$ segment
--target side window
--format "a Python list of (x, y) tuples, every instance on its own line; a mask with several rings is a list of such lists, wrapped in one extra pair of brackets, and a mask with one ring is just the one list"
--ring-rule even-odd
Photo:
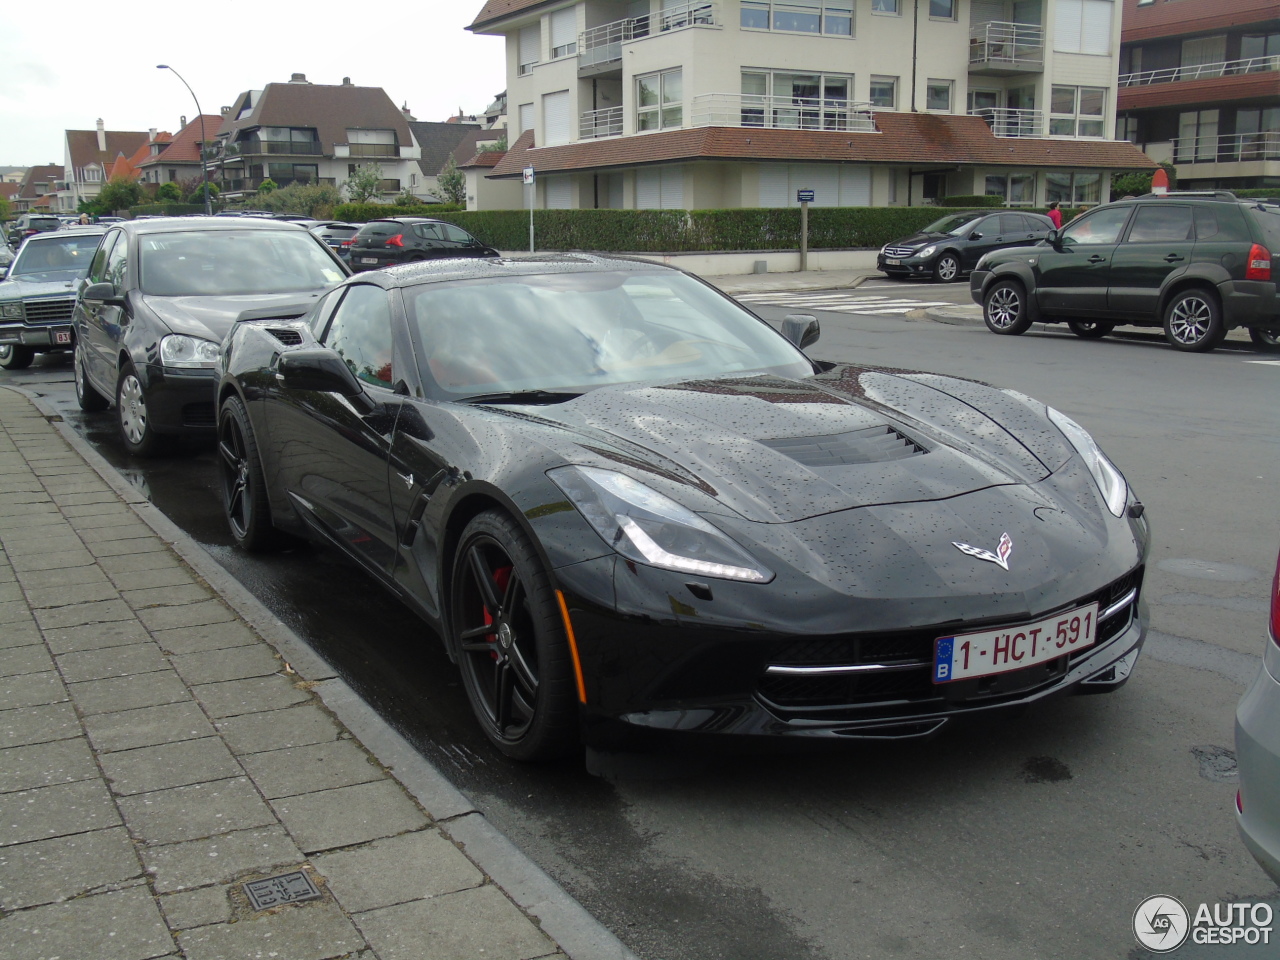
[(1129, 214), (1129, 207), (1106, 207), (1083, 216), (1063, 229), (1061, 236), (1061, 243), (1066, 246), (1111, 244), (1116, 242)]
[(416, 225), (415, 230), (419, 237), (433, 243), (439, 243), (443, 240), (438, 224), (428, 223)]
[(1000, 216), (1000, 232), (1006, 236), (1027, 233), (1028, 229), (1024, 218), (1019, 215), (1013, 214), (1005, 214)]
[(120, 235), (120, 231), (112, 231), (105, 235), (97, 250), (91, 263), (88, 275), (89, 283), (103, 282), (106, 278), (106, 266), (110, 252)]
[(123, 290), (128, 266), (128, 238), (118, 233), (118, 240), (107, 255), (104, 281), (113, 283), (119, 292)]
[(387, 293), (379, 287), (368, 284), (357, 284), (349, 287), (331, 322), (323, 340), (324, 344), (341, 356), (356, 377), (365, 384), (388, 389), (393, 384), (391, 316)]
[(1221, 233), (1217, 218), (1213, 210), (1206, 207), (1196, 207), (1194, 212), (1195, 235), (1198, 240), (1210, 239)]
[(447, 240), (463, 246), (479, 245), (470, 234), (452, 224), (445, 223), (441, 225)]
[(1138, 208), (1128, 238), (1129, 243), (1185, 241), (1192, 237), (1192, 213), (1190, 207), (1178, 205), (1154, 204)]
[(313, 310), (311, 324), (312, 333), (318, 341), (322, 341), (323, 334), (335, 307), (340, 301), (345, 288), (339, 287), (322, 297)]

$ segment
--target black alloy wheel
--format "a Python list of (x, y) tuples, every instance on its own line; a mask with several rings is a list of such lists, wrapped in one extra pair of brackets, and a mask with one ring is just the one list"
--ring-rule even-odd
[(947, 283), (954, 282), (960, 279), (961, 268), (957, 255), (950, 252), (945, 252), (936, 260), (934, 268), (934, 277), (938, 282)]
[(271, 521), (269, 501), (260, 456), (246, 409), (239, 397), (233, 395), (224, 400), (219, 413), (217, 443), (219, 477), (225, 515), (232, 535), (238, 545), (247, 551), (257, 552), (269, 549), (279, 542)]
[(75, 393), (78, 405), (84, 412), (100, 412), (107, 409), (109, 405), (109, 400), (103, 396), (88, 382), (85, 372), (81, 346), (77, 341), (73, 353), (73, 374)]
[(20, 345), (6, 344), (0, 346), (0, 368), (11, 370), (22, 370), (30, 366), (36, 353), (32, 348)]
[(561, 757), (573, 749), (577, 740), (577, 699), (571, 659), (556, 598), (540, 559), (520, 527), (506, 514), (493, 509), (477, 515), (465, 527), (455, 554), (450, 593), (450, 633), (468, 698), (486, 736), (504, 754), (517, 760), (540, 761)]
[(154, 456), (161, 452), (164, 442), (152, 426), (147, 406), (147, 400), (141, 380), (133, 364), (127, 360), (121, 368), (116, 393), (117, 416), (120, 436), (126, 449), (130, 454), (141, 457)]
[(1260, 352), (1280, 352), (1280, 326), (1273, 327), (1249, 327), (1250, 338), (1256, 350)]
[(1088, 340), (1104, 338), (1114, 330), (1115, 324), (1100, 321), (1070, 320), (1066, 323), (1069, 328), (1077, 337)]
[(1163, 326), (1167, 341), (1176, 349), (1187, 352), (1208, 352), (1218, 346), (1226, 336), (1226, 329), (1221, 318), (1221, 311), (1216, 295), (1202, 288), (1191, 288), (1180, 292), (1172, 297), (1166, 307)]
[(1005, 279), (992, 284), (983, 297), (983, 310), (984, 322), (991, 332), (1002, 335), (1020, 335), (1028, 329), (1032, 322), (1027, 312), (1026, 295), (1021, 284), (1017, 280)]

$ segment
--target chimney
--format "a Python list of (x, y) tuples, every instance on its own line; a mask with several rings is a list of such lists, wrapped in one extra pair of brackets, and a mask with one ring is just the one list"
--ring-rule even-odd
[(107, 148), (104, 122), (102, 118), (98, 118), (96, 125), (97, 135), (97, 140), (99, 152), (105, 153)]
[(289, 82), (294, 83), (304, 84), (308, 82), (304, 73), (293, 73)]
[(352, 86), (351, 77), (342, 77), (342, 86)]
[(183, 114), (180, 118), (180, 125), (179, 130), (183, 129), (187, 124), (187, 117)]
[(231, 116), (232, 106), (222, 106), (220, 109), (220, 113), (223, 118)]
[(149, 128), (149, 134), (148, 143), (155, 142), (157, 135), (157, 128)]

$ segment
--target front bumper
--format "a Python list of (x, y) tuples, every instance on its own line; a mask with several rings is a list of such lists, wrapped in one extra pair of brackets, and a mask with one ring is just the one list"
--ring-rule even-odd
[(38, 350), (50, 350), (71, 349), (74, 343), (71, 324), (59, 324), (36, 327), (31, 327), (21, 323), (0, 323), (0, 345), (19, 345), (28, 346)]
[[(932, 276), (934, 257), (923, 259), (917, 257), (897, 258), (888, 258), (882, 253), (877, 256), (877, 269), (891, 276), (920, 276), (925, 277)], [(897, 262), (889, 262), (893, 259)]]
[(157, 433), (170, 435), (179, 434), (202, 436), (212, 435), (216, 429), (216, 389), (218, 375), (215, 369), (197, 369), (187, 370), (166, 368), (159, 364), (147, 364), (145, 369), (146, 381), (144, 385), (149, 423)]
[(1240, 783), (1240, 804), (1237, 808), (1237, 826), (1244, 845), (1275, 882), (1280, 885), (1280, 646), (1268, 640), (1261, 669), (1237, 708), (1235, 737)]

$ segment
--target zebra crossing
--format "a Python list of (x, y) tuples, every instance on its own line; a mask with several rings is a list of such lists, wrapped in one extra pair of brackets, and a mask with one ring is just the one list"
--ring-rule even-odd
[(833, 292), (824, 293), (784, 292), (762, 292), (736, 295), (736, 299), (744, 303), (862, 315), (905, 314), (921, 308), (956, 305), (948, 301), (931, 301), (909, 298)]

